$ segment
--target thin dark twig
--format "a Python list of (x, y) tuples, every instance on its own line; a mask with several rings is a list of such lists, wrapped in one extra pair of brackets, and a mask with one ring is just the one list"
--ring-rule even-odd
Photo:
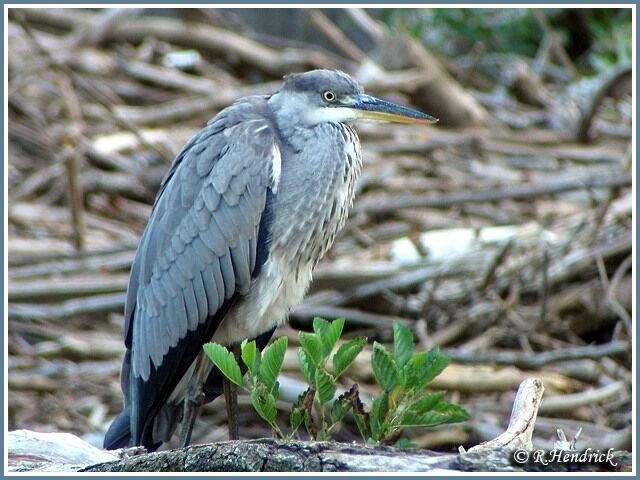
[(569, 360), (588, 359), (595, 359), (627, 353), (629, 349), (628, 342), (616, 341), (605, 344), (585, 346), (554, 350), (535, 354), (530, 354), (517, 351), (486, 353), (455, 350), (449, 350), (445, 352), (454, 362), (468, 364), (476, 364), (485, 363), (499, 365), (510, 365), (522, 368), (536, 369), (548, 364)]
[(539, 320), (541, 325), (545, 320), (547, 315), (549, 286), (548, 278), (549, 258), (549, 252), (547, 244), (543, 242), (542, 251), (542, 261), (540, 266), (542, 279), (541, 278), (540, 293), (540, 313)]
[(463, 192), (445, 195), (416, 195), (409, 197), (401, 197), (389, 198), (384, 201), (379, 201), (356, 204), (353, 209), (354, 213), (388, 214), (405, 208), (445, 208), (466, 203), (493, 202), (503, 200), (526, 200), (543, 196), (557, 194), (574, 190), (602, 188), (616, 188), (632, 186), (632, 175), (628, 172), (621, 172), (612, 174), (596, 173), (591, 173), (566, 179), (553, 180), (549, 179), (539, 181), (539, 183), (487, 191)]

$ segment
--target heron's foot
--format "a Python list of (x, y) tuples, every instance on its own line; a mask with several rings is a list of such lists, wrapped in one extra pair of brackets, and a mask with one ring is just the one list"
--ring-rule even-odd
[(203, 404), (205, 399), (205, 395), (203, 391), (202, 384), (198, 383), (195, 388), (191, 388), (185, 400), (184, 414), (183, 416), (182, 429), (180, 437), (180, 444), (182, 448), (187, 447), (190, 443), (194, 425), (200, 409)]

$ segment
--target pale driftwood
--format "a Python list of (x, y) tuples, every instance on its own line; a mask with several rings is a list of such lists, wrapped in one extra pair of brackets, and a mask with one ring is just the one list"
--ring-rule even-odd
[[(602, 387), (576, 393), (551, 397), (546, 398), (540, 409), (540, 414), (547, 414), (556, 415), (574, 411), (583, 406), (595, 405), (604, 401), (625, 391), (626, 386), (625, 382), (619, 381)], [(629, 394), (629, 402), (630, 400), (630, 392)]]
[(128, 274), (84, 274), (57, 280), (39, 279), (32, 281), (9, 281), (8, 297), (11, 302), (59, 300), (90, 295), (125, 292), (128, 280)]
[(544, 390), (543, 382), (536, 378), (531, 378), (526, 380), (520, 385), (514, 402), (509, 425), (506, 431), (497, 438), (470, 448), (469, 452), (480, 452), (502, 448), (533, 450), (532, 436), (539, 407), (541, 403)]
[(26, 430), (16, 430), (8, 433), (8, 470), (14, 472), (26, 471), (53, 472), (70, 472), (78, 470), (81, 466), (98, 462), (106, 462), (116, 460), (118, 457), (112, 453), (96, 448), (74, 435), (67, 433), (43, 433)]
[(49, 321), (86, 315), (104, 314), (114, 312), (121, 312), (124, 310), (125, 298), (125, 292), (113, 294), (95, 295), (84, 298), (73, 298), (61, 303), (47, 304), (31, 304), (11, 303), (8, 307), (8, 317), (12, 319), (35, 320), (47, 319)]

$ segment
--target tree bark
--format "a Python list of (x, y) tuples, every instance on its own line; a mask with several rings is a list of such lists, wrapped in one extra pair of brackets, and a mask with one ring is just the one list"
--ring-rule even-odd
[(444, 455), (436, 452), (397, 449), (392, 447), (376, 447), (328, 442), (308, 442), (263, 439), (248, 441), (231, 441), (136, 456), (113, 462), (103, 463), (83, 468), (80, 472), (363, 472), (372, 471), (381, 472), (490, 471), (494, 472), (549, 471), (630, 471), (632, 458), (629, 452), (615, 452), (610, 463), (552, 463), (545, 465), (538, 463), (518, 464), (514, 459), (513, 450), (506, 448)]

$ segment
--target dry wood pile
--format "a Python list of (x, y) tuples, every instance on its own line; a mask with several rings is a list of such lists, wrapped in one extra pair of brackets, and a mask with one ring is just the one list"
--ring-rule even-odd
[[(344, 14), (375, 46), (366, 54), (318, 9), (306, 12), (312, 26), (336, 46), (337, 53), (283, 39), (263, 38), (230, 21), (224, 12), (204, 9), (172, 11), (129, 9), (89, 10), (11, 9), (9, 15), (8, 266), (9, 429), (73, 432), (99, 444), (106, 426), (122, 406), (119, 379), (122, 315), (128, 270), (161, 178), (181, 146), (209, 118), (239, 95), (273, 92), (284, 73), (320, 67), (344, 69), (357, 76), (371, 93), (409, 103), (443, 119), (432, 128), (364, 124), (360, 129), (365, 165), (356, 202), (346, 228), (317, 270), (311, 292), (277, 334), (289, 336), (291, 348), (285, 362), (284, 397), (294, 398), (300, 387), (294, 372), (297, 329), (309, 329), (312, 317), (346, 317), (348, 333), (388, 343), (393, 320), (410, 325), (422, 347), (440, 346), (454, 362), (433, 384), (469, 410), (473, 418), (465, 424), (405, 433), (418, 446), (445, 450), (490, 439), (504, 431), (517, 385), (527, 376), (542, 378), (546, 389), (532, 444), (538, 448), (550, 448), (560, 427), (571, 437), (580, 428), (583, 447), (631, 449), (631, 282), (632, 268), (631, 111), (630, 68), (626, 65), (599, 78), (566, 82), (548, 72), (573, 72), (557, 46), (541, 54), (535, 67), (521, 61), (486, 64), (439, 59), (405, 35), (391, 32), (359, 9)], [(196, 443), (226, 438), (224, 411), (219, 400), (206, 407), (193, 435)], [(270, 436), (242, 398), (243, 437)], [(348, 378), (365, 392), (376, 393), (365, 355)], [(357, 440), (355, 428), (345, 424), (338, 440)]]

